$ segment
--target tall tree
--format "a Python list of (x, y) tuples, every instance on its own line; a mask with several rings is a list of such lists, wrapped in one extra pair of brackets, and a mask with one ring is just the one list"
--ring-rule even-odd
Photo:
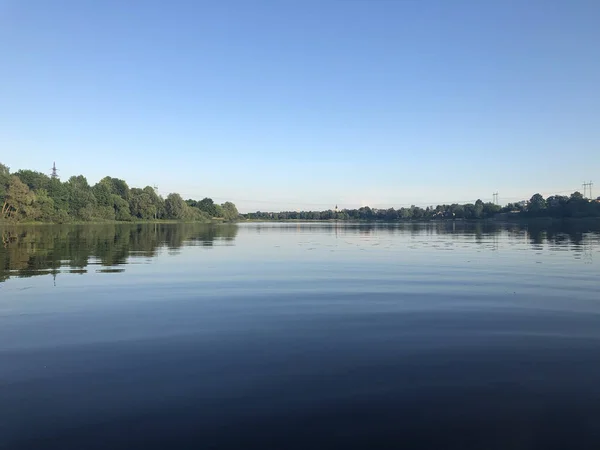
[(29, 189), (37, 191), (39, 189), (48, 189), (50, 184), (50, 177), (43, 173), (35, 171), (29, 170), (19, 170), (14, 174), (19, 177), (21, 181), (28, 185)]
[(535, 214), (540, 212), (546, 208), (546, 202), (544, 198), (541, 194), (537, 193), (531, 197), (531, 198), (528, 205), (528, 211)]
[(2, 217), (18, 220), (27, 216), (28, 208), (34, 201), (34, 196), (27, 186), (17, 176), (13, 175), (10, 179), (9, 184), (4, 199), (3, 205), (1, 211)]
[(152, 199), (148, 193), (141, 189), (135, 188), (130, 189), (130, 199), (129, 203), (130, 207), (131, 215), (138, 218), (143, 219), (150, 219), (154, 218), (157, 211), (155, 206), (152, 201)]
[(185, 207), (187, 206), (182, 198), (179, 194), (175, 193), (170, 193), (165, 200), (165, 207), (167, 218), (172, 219), (180, 220), (184, 218)]
[(109, 188), (111, 193), (119, 196), (125, 200), (129, 200), (130, 191), (129, 187), (125, 181), (117, 178), (112, 178), (107, 176), (100, 181), (100, 183), (105, 183)]
[(214, 217), (218, 217), (218, 211), (215, 205), (213, 200), (210, 198), (206, 197), (197, 203), (197, 208), (207, 213), (209, 216)]
[(96, 199), (87, 180), (82, 174), (78, 176), (72, 176), (67, 183), (69, 195), (68, 203), (69, 207), (69, 214), (73, 217), (82, 220), (92, 220), (95, 215)]
[(92, 191), (96, 199), (99, 206), (105, 207), (109, 206), (111, 207), (113, 206), (111, 198), (111, 187), (110, 183), (100, 182), (93, 186)]
[(52, 199), (54, 203), (55, 208), (58, 210), (64, 211), (66, 215), (68, 210), (69, 195), (69, 191), (67, 183), (63, 183), (57, 178), (51, 178), (48, 190), (48, 194)]
[(150, 186), (146, 186), (143, 190), (150, 198), (156, 210), (156, 218), (160, 219), (165, 217), (165, 202), (163, 198), (156, 193), (155, 189)]
[(130, 221), (131, 219), (130, 207), (128, 202), (118, 195), (114, 194), (111, 194), (111, 201), (114, 209), (115, 219), (119, 221)]
[(47, 191), (43, 189), (40, 189), (35, 192), (34, 206), (36, 210), (36, 219), (47, 222), (55, 221), (56, 217), (54, 203), (53, 199), (49, 196)]

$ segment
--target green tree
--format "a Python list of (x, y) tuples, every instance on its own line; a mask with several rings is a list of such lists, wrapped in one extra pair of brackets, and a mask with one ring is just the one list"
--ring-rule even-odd
[(130, 221), (131, 219), (130, 207), (128, 202), (118, 195), (114, 194), (111, 194), (111, 200), (114, 209), (115, 219), (119, 221)]
[(9, 167), (1, 163), (0, 164), (0, 179), (1, 181), (3, 176), (4, 177), (8, 178), (10, 175), (10, 171)]
[(115, 207), (114, 203), (107, 206), (103, 206), (97, 205), (94, 212), (94, 217), (98, 219), (107, 220), (111, 221), (116, 220), (115, 211)]
[(211, 217), (218, 217), (218, 211), (215, 205), (213, 200), (210, 198), (206, 197), (197, 203), (197, 208), (205, 212)]
[(146, 186), (143, 190), (150, 198), (156, 210), (156, 218), (161, 219), (159, 218), (164, 218), (166, 214), (165, 209), (165, 202), (163, 198), (157, 194), (155, 190), (151, 186)]
[(135, 217), (148, 220), (154, 218), (157, 211), (157, 207), (153, 204), (152, 199), (148, 193), (141, 189), (135, 188), (130, 189), (130, 199), (129, 203), (130, 207), (131, 215)]
[(417, 220), (419, 220), (423, 218), (424, 214), (424, 210), (414, 205), (412, 205), (411, 208), (411, 218)]
[(113, 206), (111, 198), (111, 187), (110, 183), (104, 182), (99, 182), (93, 186), (92, 191), (97, 201), (98, 206), (105, 207), (109, 206), (111, 207)]
[(588, 216), (593, 215), (594, 205), (587, 200), (583, 196), (580, 192), (576, 191), (570, 197), (564, 210), (564, 215), (570, 217), (584, 217)]
[(0, 203), (4, 204), (4, 199), (7, 191), (10, 180), (10, 171), (8, 167), (0, 162)]
[(537, 193), (531, 197), (531, 198), (528, 205), (528, 211), (534, 214), (538, 214), (545, 209), (546, 209), (546, 202), (544, 198), (541, 194)]
[(109, 188), (111, 194), (114, 194), (119, 196), (123, 199), (127, 201), (129, 200), (130, 191), (129, 187), (125, 181), (117, 178), (112, 178), (108, 176), (104, 178), (99, 182), (106, 184)]
[(27, 184), (30, 190), (36, 191), (40, 189), (48, 189), (50, 184), (50, 177), (43, 173), (35, 171), (29, 170), (20, 170), (15, 173), (20, 179), (23, 183)]
[(96, 199), (90, 186), (83, 174), (78, 176), (72, 176), (67, 183), (67, 187), (69, 195), (68, 200), (68, 212), (71, 217), (86, 221), (92, 220), (95, 215)]
[(401, 220), (410, 220), (412, 217), (412, 209), (410, 208), (402, 208), (400, 209), (400, 213), (399, 215)]
[(569, 201), (569, 197), (560, 195), (554, 195), (556, 196), (551, 196), (546, 199), (547, 211), (550, 216), (555, 217), (563, 217), (567, 215), (568, 205)]
[(373, 217), (373, 212), (371, 208), (367, 206), (366, 206), (359, 208), (359, 218), (362, 220), (371, 220)]
[(45, 189), (38, 189), (35, 194), (34, 206), (38, 212), (38, 219), (46, 222), (55, 221), (56, 219), (55, 209), (53, 200)]
[(80, 188), (78, 189), (86, 190), (90, 190), (91, 188), (85, 176), (81, 175), (77, 175), (79, 176), (73, 176), (69, 178), (68, 182), (70, 186)]
[(184, 201), (180, 195), (176, 193), (170, 193), (165, 200), (165, 206), (166, 214), (167, 218), (179, 220), (184, 219), (184, 213), (186, 205)]
[(221, 218), (223, 217), (224, 213), (221, 205), (215, 203), (214, 206), (214, 217)]
[(500, 212), (501, 208), (500, 206), (490, 202), (488, 202), (483, 205), (483, 213), (484, 217), (488, 217), (486, 218), (492, 217), (496, 214)]
[(182, 214), (181, 219), (188, 221), (210, 222), (210, 217), (205, 212), (201, 211), (197, 208), (190, 206), (184, 202), (183, 206), (183, 210)]
[(230, 221), (237, 220), (239, 216), (239, 213), (234, 203), (230, 202), (226, 202), (221, 205), (223, 213), (223, 218), (226, 220)]
[(465, 216), (465, 209), (463, 205), (455, 204), (451, 204), (449, 210), (452, 217), (452, 218), (459, 219), (463, 219)]
[(585, 200), (583, 196), (579, 191), (574, 191), (576, 192), (572, 193), (569, 199), (569, 201), (581, 201)]
[(390, 208), (385, 211), (385, 215), (384, 219), (387, 221), (395, 221), (397, 220), (399, 216), (398, 211), (397, 212), (394, 208)]
[(466, 203), (468, 204), (463, 205), (464, 217), (464, 219), (468, 219), (467, 220), (476, 218), (475, 217), (475, 205), (471, 203)]
[(57, 178), (51, 178), (48, 189), (48, 194), (53, 201), (56, 209), (64, 211), (66, 215), (68, 209), (69, 195), (69, 191), (67, 183), (63, 183)]
[(29, 189), (27, 185), (22, 182), (17, 176), (14, 175), (10, 177), (9, 184), (5, 195), (1, 213), (1, 217), (17, 220), (27, 217), (28, 213), (31, 215), (30, 208), (34, 200), (34, 195)]

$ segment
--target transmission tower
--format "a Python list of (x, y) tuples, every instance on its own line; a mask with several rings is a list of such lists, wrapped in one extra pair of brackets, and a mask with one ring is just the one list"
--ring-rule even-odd
[(57, 170), (55, 162), (54, 161), (51, 174), (51, 178), (53, 179), (57, 179), (58, 177), (58, 170)]
[[(153, 189), (154, 189), (156, 195), (158, 196), (158, 185), (153, 185)], [(158, 211), (156, 209), (155, 212), (154, 219), (157, 220), (157, 215)], [(155, 227), (156, 229), (156, 225), (155, 223)]]
[(500, 193), (496, 192), (494, 193), (493, 194), (493, 203), (497, 205), (498, 205), (498, 194)]
[[(583, 197), (593, 198), (592, 195), (592, 190), (593, 182), (591, 181), (587, 183), (584, 182), (582, 185), (583, 187)], [(589, 195), (586, 195), (588, 190), (589, 187)]]

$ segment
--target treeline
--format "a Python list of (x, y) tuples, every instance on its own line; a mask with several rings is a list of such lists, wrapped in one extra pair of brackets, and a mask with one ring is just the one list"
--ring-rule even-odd
[(530, 217), (576, 218), (596, 217), (600, 217), (600, 197), (594, 200), (585, 198), (580, 192), (577, 191), (569, 196), (556, 195), (551, 196), (546, 199), (540, 194), (533, 195), (526, 205), (521, 207), (519, 211), (521, 216)]
[(539, 194), (535, 194), (530, 200), (517, 203), (512, 203), (502, 207), (493, 203), (478, 200), (474, 203), (462, 204), (447, 204), (424, 208), (415, 206), (399, 208), (379, 209), (371, 208), (367, 206), (356, 209), (313, 211), (256, 212), (243, 215), (247, 220), (349, 220), (372, 221), (419, 221), (456, 219), (461, 220), (473, 220), (488, 219), (496, 217), (500, 214), (516, 217), (554, 217), (558, 218), (575, 217), (600, 217), (600, 198), (593, 200), (586, 199), (579, 192), (575, 192), (570, 196), (552, 196), (545, 199)]
[(317, 211), (306, 211), (260, 212), (245, 214), (245, 218), (253, 220), (345, 220), (384, 221), (415, 220), (419, 221), (425, 220), (455, 218), (456, 219), (482, 219), (492, 217), (501, 211), (501, 207), (492, 203), (485, 203), (479, 200), (473, 204), (466, 204), (462, 205), (456, 204), (422, 208), (417, 206), (399, 208), (377, 209), (366, 206), (356, 209), (352, 209)]
[(143, 188), (130, 188), (124, 180), (108, 177), (91, 186), (83, 175), (73, 176), (63, 183), (58, 177), (51, 177), (43, 173), (30, 170), (20, 170), (12, 174), (7, 166), (0, 164), (0, 219), (13, 222), (30, 221), (65, 223), (76, 221), (125, 221), (163, 219), (208, 222), (215, 218), (231, 221), (237, 219), (239, 214), (235, 205), (230, 202), (218, 204), (208, 197), (200, 201), (192, 200), (184, 200), (178, 193), (172, 193), (163, 199), (150, 185)]

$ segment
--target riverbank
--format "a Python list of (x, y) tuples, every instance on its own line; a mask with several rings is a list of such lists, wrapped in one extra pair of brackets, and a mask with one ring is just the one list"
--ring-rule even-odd
[(226, 221), (223, 219), (216, 218), (209, 221), (194, 221), (172, 220), (144, 220), (126, 221), (108, 220), (104, 221), (100, 220), (94, 221), (71, 221), (59, 223), (55, 222), (21, 221), (16, 222), (12, 221), (0, 220), (0, 227), (17, 226), (53, 226), (66, 225), (70, 226), (75, 225), (131, 225), (162, 224), (204, 224), (208, 225), (213, 224), (228, 224), (236, 222)]

